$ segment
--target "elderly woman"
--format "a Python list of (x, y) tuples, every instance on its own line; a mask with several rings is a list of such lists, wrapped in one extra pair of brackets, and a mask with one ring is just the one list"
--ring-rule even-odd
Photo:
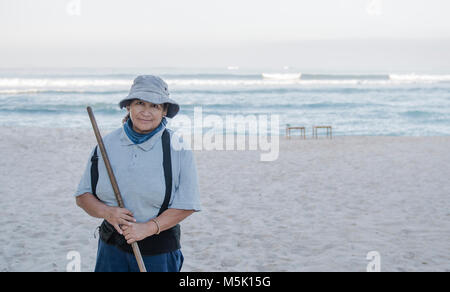
[(172, 130), (166, 128), (167, 118), (173, 118), (179, 110), (179, 105), (169, 97), (168, 86), (161, 78), (149, 75), (136, 77), (127, 97), (120, 101), (119, 106), (127, 109), (127, 114), (123, 121), (123, 126), (102, 138), (126, 208), (119, 208), (101, 155), (97, 155), (97, 146), (92, 150), (88, 163), (75, 195), (77, 205), (93, 217), (105, 219), (100, 227), (100, 234), (95, 271), (138, 271), (138, 266), (133, 254), (130, 244), (134, 242), (138, 243), (147, 271), (180, 271), (184, 260), (180, 247), (180, 222), (196, 211), (200, 211), (199, 195), (196, 166), (192, 151), (186, 149), (174, 150), (169, 141), (175, 138)]

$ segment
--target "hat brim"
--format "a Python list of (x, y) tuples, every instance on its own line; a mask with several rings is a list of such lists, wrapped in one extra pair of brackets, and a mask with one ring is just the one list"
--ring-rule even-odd
[(179, 107), (178, 103), (171, 99), (158, 93), (145, 91), (139, 92), (134, 92), (130, 94), (119, 102), (119, 106), (121, 109), (127, 106), (131, 100), (138, 99), (153, 103), (153, 104), (157, 104), (170, 103), (167, 111), (167, 117), (172, 118), (179, 112)]

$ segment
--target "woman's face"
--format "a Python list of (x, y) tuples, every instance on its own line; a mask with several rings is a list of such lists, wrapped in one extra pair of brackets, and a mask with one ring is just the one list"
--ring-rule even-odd
[(133, 129), (137, 132), (143, 134), (149, 133), (158, 127), (161, 122), (162, 118), (167, 114), (167, 110), (163, 110), (163, 104), (155, 104), (141, 100), (134, 100), (127, 106), (127, 110), (130, 114), (131, 120), (133, 124)]

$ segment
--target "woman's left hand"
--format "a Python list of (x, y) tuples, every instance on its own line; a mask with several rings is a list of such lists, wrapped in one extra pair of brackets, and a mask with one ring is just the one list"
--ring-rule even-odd
[(124, 225), (121, 226), (122, 231), (123, 229), (123, 234), (128, 244), (132, 244), (134, 242), (142, 240), (147, 237), (151, 235), (151, 233), (147, 224), (143, 223), (132, 223), (128, 226)]

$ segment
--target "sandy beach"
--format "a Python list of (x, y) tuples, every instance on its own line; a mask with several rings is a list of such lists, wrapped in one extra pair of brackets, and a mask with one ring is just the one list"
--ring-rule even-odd
[[(450, 271), (450, 137), (337, 136), (332, 139), (306, 140), (280, 138), (280, 152), (277, 161), (261, 162), (259, 151), (194, 151), (197, 163), (203, 210), (182, 222), (182, 249), (185, 259), (182, 271), (365, 271), (369, 262), (366, 258), (367, 252), (376, 251), (381, 255), (381, 271)], [(1, 127), (0, 204), (2, 208), (0, 244), (0, 271), (65, 271), (68, 263), (67, 254), (71, 251), (78, 251), (81, 256), (81, 271), (90, 271), (94, 269), (97, 246), (93, 233), (102, 220), (92, 218), (76, 206), (73, 196), (91, 150), (96, 143), (92, 131), (85, 129), (62, 129)]]

